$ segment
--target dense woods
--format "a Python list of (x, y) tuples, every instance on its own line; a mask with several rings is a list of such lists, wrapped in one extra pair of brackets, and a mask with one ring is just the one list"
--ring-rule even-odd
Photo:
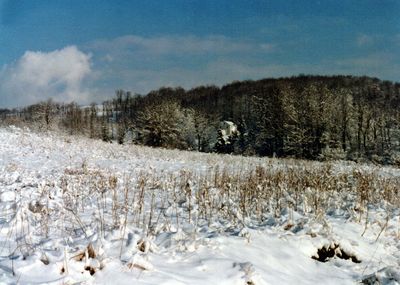
[(17, 110), (0, 110), (0, 115), (4, 124), (26, 124), (39, 130), (61, 129), (71, 134), (80, 134), (95, 138), (122, 143), (131, 142), (150, 146), (236, 154), (314, 159), (333, 159), (368, 160), (384, 164), (400, 164), (399, 146), (400, 130), (400, 84), (368, 77), (340, 76), (297, 76), (297, 77), (234, 82), (220, 88), (215, 86), (202, 86), (187, 90), (180, 88), (162, 88), (145, 95), (133, 94), (123, 90), (117, 90), (114, 98), (104, 102), (100, 105), (80, 106), (75, 103), (63, 104), (48, 101)]

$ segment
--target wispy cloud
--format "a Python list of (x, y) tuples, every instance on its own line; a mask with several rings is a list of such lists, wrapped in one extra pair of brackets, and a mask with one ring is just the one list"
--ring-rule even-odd
[[(285, 60), (284, 55), (287, 51), (274, 43), (238, 40), (222, 36), (197, 37), (193, 36), (168, 36), (147, 38), (130, 35), (109, 40), (100, 40), (92, 43), (90, 47), (96, 58), (103, 62), (100, 66), (102, 80), (108, 83), (104, 84), (108, 94), (112, 94), (112, 88), (124, 88), (143, 94), (162, 86), (180, 86), (188, 88), (204, 84), (214, 84), (221, 85), (235, 80), (254, 79), (269, 77), (291, 76), (302, 73), (327, 75), (338, 74), (371, 75), (392, 80), (393, 66), (392, 62), (396, 57), (387, 53), (356, 53), (356, 56), (340, 59), (326, 59), (307, 62), (300, 59), (292, 61)], [(373, 45), (378, 36), (362, 35), (358, 37), (358, 45)]]
[(238, 74), (235, 70), (223, 71), (215, 69), (217, 62), (224, 62), (228, 63), (240, 60), (248, 63), (252, 62), (256, 63), (261, 58), (271, 57), (278, 50), (278, 46), (273, 42), (238, 39), (222, 36), (207, 36), (203, 37), (190, 35), (184, 36), (143, 37), (135, 35), (126, 35), (109, 40), (97, 40), (86, 45), (84, 49), (93, 52), (93, 58), (99, 71), (104, 87), (102, 93), (107, 92), (110, 96), (115, 88), (125, 88), (142, 94), (163, 86), (180, 86), (188, 88), (203, 84), (220, 84), (240, 79), (249, 78), (257, 72), (247, 74)]
[(398, 46), (400, 46), (400, 33), (393, 36), (393, 42)]
[(188, 54), (204, 54), (209, 53), (220, 54), (224, 54), (240, 52), (252, 52), (256, 51), (261, 52), (270, 52), (274, 51), (275, 45), (272, 43), (258, 43), (250, 41), (242, 41), (236, 40), (223, 36), (209, 36), (205, 37), (189, 36), (173, 36), (151, 37), (143, 37), (135, 35), (128, 35), (109, 40), (98, 40), (89, 45), (89, 48), (97, 50), (106, 50), (110, 52), (117, 52), (123, 50), (129, 50), (137, 52), (147, 53), (156, 55), (179, 54), (183, 53)]
[(356, 37), (356, 43), (358, 47), (369, 47), (375, 45), (378, 40), (382, 40), (382, 36), (380, 35), (373, 35), (361, 34)]
[(92, 73), (91, 64), (91, 56), (81, 51), (75, 46), (69, 46), (62, 49), (49, 52), (28, 51), (17, 61), (13, 64), (4, 67), (0, 73), (0, 90), (2, 94), (1, 101), (1, 105), (11, 107), (28, 105), (48, 98), (52, 98), (58, 101), (68, 102), (73, 101), (84, 102), (88, 100), (89, 94), (82, 86), (82, 82)]
[(389, 63), (393, 59), (393, 55), (388, 53), (372, 53), (370, 54), (362, 57), (358, 57), (348, 58), (340, 60), (335, 61), (335, 64), (340, 67), (346, 67), (346, 68), (350, 67), (364, 69), (374, 68), (378, 68), (385, 64)]
[(372, 45), (374, 43), (375, 39), (375, 37), (370, 35), (362, 34), (357, 36), (356, 41), (357, 46), (361, 47), (368, 46)]
[(352, 57), (334, 61), (332, 65), (333, 69), (337, 70), (337, 73), (342, 73), (356, 75), (365, 75), (378, 77), (382, 79), (395, 80), (393, 75), (396, 74), (396, 71), (400, 70), (400, 65), (396, 63), (397, 62), (397, 55), (392, 53), (386, 52), (374, 52), (364, 56)]

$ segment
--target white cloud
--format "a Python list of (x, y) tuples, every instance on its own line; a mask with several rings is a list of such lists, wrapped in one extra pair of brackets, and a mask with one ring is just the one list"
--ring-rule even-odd
[(92, 74), (91, 65), (91, 56), (81, 51), (75, 46), (69, 46), (62, 49), (49, 52), (31, 51), (26, 51), (24, 55), (16, 62), (10, 65), (4, 67), (0, 73), (1, 92), (0, 99), (0, 105), (10, 107), (23, 106), (35, 103), (39, 101), (51, 98), (57, 101), (66, 102), (76, 101), (77, 102), (87, 102), (89, 94), (83, 87), (83, 82)]

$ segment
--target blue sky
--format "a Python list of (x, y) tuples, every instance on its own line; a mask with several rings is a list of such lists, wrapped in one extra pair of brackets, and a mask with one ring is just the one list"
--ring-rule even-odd
[(83, 104), (113, 96), (114, 90), (120, 88), (143, 94), (162, 86), (181, 86), (188, 88), (203, 84), (221, 85), (235, 80), (254, 79), (305, 74), (346, 74), (374, 76), (391, 81), (400, 81), (400, 1), (392, 0), (295, 1), (181, 0), (156, 1), (88, 0), (0, 0), (0, 107), (11, 107), (25, 105), (49, 98), (67, 102), (73, 100)]

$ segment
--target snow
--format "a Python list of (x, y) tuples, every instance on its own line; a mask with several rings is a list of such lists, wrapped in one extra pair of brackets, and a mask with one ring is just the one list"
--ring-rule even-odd
[[(0, 128), (0, 284), (219, 284), (316, 284), (322, 281), (326, 284), (354, 284), (363, 280), (365, 284), (400, 284), (400, 206), (392, 201), (379, 200), (368, 205), (368, 214), (355, 211), (359, 199), (355, 193), (342, 191), (321, 193), (317, 197), (312, 186), (304, 190), (304, 197), (297, 198), (290, 192), (284, 192), (278, 200), (272, 194), (268, 208), (277, 201), (283, 204), (279, 214), (266, 212), (262, 218), (243, 215), (233, 190), (235, 186), (228, 183), (222, 187), (232, 195), (228, 200), (210, 181), (215, 173), (246, 176), (260, 166), (265, 166), (270, 172), (297, 168), (307, 164), (316, 169), (326, 165), (319, 162), (312, 163), (299, 161), (225, 156), (106, 143), (81, 137), (69, 137), (53, 133), (39, 134), (13, 127)], [(345, 162), (331, 163), (333, 175), (349, 175), (349, 184), (358, 171), (372, 173), (384, 178), (396, 179), (400, 177), (400, 169), (388, 167), (376, 167)], [(358, 258), (361, 264), (335, 257), (324, 263), (311, 258), (323, 247), (338, 243), (341, 250)], [(327, 200), (326, 207), (317, 212), (311, 210), (314, 197)], [(223, 209), (200, 207), (201, 191), (206, 191), (204, 203), (214, 203)], [(301, 205), (295, 210), (292, 205), (301, 200)], [(200, 185), (202, 180), (208, 187), (201, 189)], [(185, 189), (186, 193), (180, 193), (177, 189)]]

